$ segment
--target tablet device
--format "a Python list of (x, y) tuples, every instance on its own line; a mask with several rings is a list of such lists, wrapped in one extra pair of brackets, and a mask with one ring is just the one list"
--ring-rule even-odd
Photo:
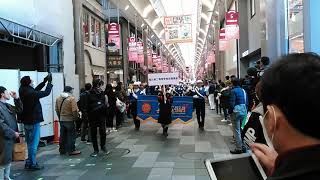
[(245, 154), (247, 155), (242, 155), (236, 156), (230, 159), (210, 160), (210, 159), (205, 162), (208, 171), (211, 179), (214, 180), (237, 180), (241, 179), (246, 180), (264, 180), (268, 179), (263, 169), (254, 154)]

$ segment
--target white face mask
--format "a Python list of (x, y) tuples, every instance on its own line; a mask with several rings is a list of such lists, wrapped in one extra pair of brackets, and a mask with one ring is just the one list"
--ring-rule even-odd
[[(259, 119), (263, 129), (263, 133), (267, 144), (269, 147), (274, 149), (273, 143), (274, 135), (275, 132), (272, 133), (271, 138), (271, 140), (269, 137), (264, 123), (265, 119), (266, 116), (269, 111), (269, 110), (264, 114), (263, 118), (262, 116), (259, 116)], [(276, 125), (276, 121), (277, 122), (275, 110), (273, 106), (270, 107), (272, 108), (274, 117), (275, 117), (274, 120), (275, 125)]]

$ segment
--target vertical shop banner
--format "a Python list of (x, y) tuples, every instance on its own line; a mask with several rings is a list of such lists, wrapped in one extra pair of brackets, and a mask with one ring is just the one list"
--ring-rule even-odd
[(223, 29), (220, 29), (219, 42), (219, 51), (226, 51), (228, 47), (228, 40), (226, 39), (225, 32), (225, 28), (221, 28)]
[(152, 50), (148, 48), (147, 50), (147, 54), (148, 68), (152, 68), (153, 63), (152, 62)]
[(108, 31), (108, 51), (111, 52), (116, 52), (120, 50), (121, 43), (120, 34), (120, 25), (116, 23), (112, 23), (105, 25), (107, 26), (106, 28)]
[(137, 63), (144, 64), (144, 55), (143, 51), (144, 47), (143, 42), (137, 42), (137, 48), (138, 58)]
[(129, 61), (136, 61), (137, 63), (138, 59), (137, 46), (137, 43), (135, 37), (130, 37), (128, 43), (129, 41), (128, 50)]
[(158, 71), (162, 70), (162, 60), (161, 56), (157, 56), (156, 62), (155, 62), (157, 70), (160, 70)]
[(225, 15), (226, 20), (225, 35), (225, 39), (230, 40), (235, 39), (239, 39), (239, 13), (235, 11), (227, 11)]
[(213, 50), (212, 50), (208, 52), (207, 61), (208, 64), (212, 64), (215, 63), (215, 54)]
[(184, 43), (191, 42), (193, 41), (192, 36), (192, 16), (190, 15), (184, 15), (180, 16), (168, 16), (164, 17), (165, 40), (166, 45), (167, 44), (178, 43)]
[[(159, 105), (158, 101), (157, 96), (139, 96), (138, 98), (137, 107), (137, 111), (138, 115), (137, 119), (141, 121), (143, 123), (149, 122), (158, 123), (159, 111)], [(182, 97), (176, 96), (173, 97), (172, 112), (172, 122), (173, 124), (178, 123), (186, 124), (192, 121), (193, 107), (193, 97), (187, 96)]]

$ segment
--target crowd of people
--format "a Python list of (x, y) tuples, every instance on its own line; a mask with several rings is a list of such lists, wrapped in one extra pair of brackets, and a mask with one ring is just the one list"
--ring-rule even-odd
[[(222, 122), (227, 123), (232, 126), (234, 143), (236, 148), (229, 152), (235, 154), (240, 154), (251, 150), (257, 157), (266, 171), (270, 179), (320, 179), (320, 131), (316, 113), (319, 108), (319, 98), (320, 84), (317, 80), (320, 76), (320, 56), (308, 53), (302, 54), (293, 54), (282, 57), (269, 67), (269, 58), (263, 57), (257, 63), (257, 67), (248, 68), (248, 74), (244, 79), (240, 79), (235, 76), (225, 77), (225, 81), (209, 81), (205, 83), (201, 80), (196, 81), (195, 85), (182, 82), (174, 86), (166, 86), (148, 87), (146, 83), (134, 82), (125, 89), (124, 84), (119, 81), (115, 88), (110, 84), (104, 86), (104, 82), (99, 79), (93, 80), (92, 84), (87, 83), (81, 91), (79, 101), (74, 96), (72, 87), (66, 86), (61, 94), (56, 100), (55, 110), (59, 118), (60, 132), (59, 151), (61, 155), (80, 155), (80, 151), (76, 150), (75, 143), (78, 131), (82, 141), (93, 145), (92, 157), (96, 157), (101, 150), (104, 154), (109, 154), (106, 144), (106, 134), (119, 130), (125, 121), (125, 116), (132, 116), (136, 131), (140, 131), (140, 122), (137, 118), (137, 102), (139, 97), (147, 95), (157, 95), (159, 104), (159, 122), (163, 129), (163, 135), (168, 137), (168, 129), (172, 119), (172, 112), (173, 96), (192, 96), (199, 129), (203, 131), (205, 126), (206, 99), (208, 99), (210, 109), (223, 116)], [(28, 151), (28, 158), (25, 162), (25, 170), (39, 170), (44, 168), (37, 163), (36, 156), (40, 139), (40, 124), (43, 120), (42, 106), (39, 100), (49, 95), (53, 87), (51, 73), (36, 88), (30, 76), (23, 77), (20, 82), (19, 93), (9, 91), (4, 87), (0, 86), (0, 144), (0, 163), (4, 170), (4, 179), (10, 180), (10, 169), (14, 144), (19, 138), (17, 122), (24, 123), (24, 133)], [(14, 107), (7, 102), (10, 98), (14, 99)], [(98, 131), (100, 140), (98, 145)], [(114, 127), (114, 117), (116, 122)]]

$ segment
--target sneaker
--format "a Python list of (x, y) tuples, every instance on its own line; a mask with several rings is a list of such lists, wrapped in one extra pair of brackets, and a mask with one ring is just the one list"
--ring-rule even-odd
[(116, 128), (112, 128), (111, 132), (112, 131), (113, 132), (117, 132), (118, 130)]
[(105, 147), (101, 147), (101, 149), (106, 155), (110, 154), (110, 150), (109, 152)]
[(228, 120), (224, 119), (222, 119), (221, 122), (228, 122)]
[(33, 171), (41, 170), (44, 169), (44, 166), (42, 166), (38, 164), (31, 166), (30, 165), (28, 170)]
[(241, 149), (233, 149), (235, 150), (230, 150), (230, 153), (233, 154), (241, 154), (246, 152)]
[(232, 126), (232, 123), (228, 123), (229, 126)]
[(97, 157), (98, 156), (98, 152), (94, 151), (96, 152), (94, 152), (89, 156), (93, 157)]
[(91, 145), (92, 144), (91, 141), (87, 141), (86, 143), (87, 145)]
[(81, 151), (74, 151), (70, 153), (69, 152), (69, 156), (77, 155), (81, 154)]

